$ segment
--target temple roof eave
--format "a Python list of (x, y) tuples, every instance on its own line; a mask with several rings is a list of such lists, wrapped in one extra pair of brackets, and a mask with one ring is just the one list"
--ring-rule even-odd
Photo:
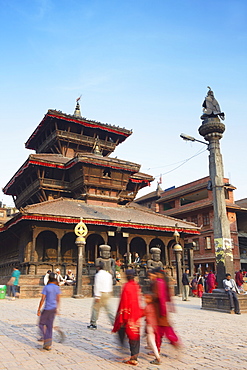
[(195, 224), (183, 221), (170, 217), (161, 215), (151, 211), (131, 206), (106, 207), (93, 205), (89, 205), (82, 201), (77, 200), (60, 198), (52, 201), (49, 201), (25, 207), (21, 212), (8, 222), (0, 230), (0, 232), (4, 231), (16, 224), (22, 221), (42, 221), (69, 224), (76, 224), (80, 218), (83, 217), (83, 221), (88, 225), (99, 225), (119, 227), (127, 229), (145, 230), (167, 232), (174, 232), (176, 230), (182, 233), (196, 235), (200, 234), (199, 228)]
[(60, 111), (49, 109), (40, 123), (28, 139), (24, 146), (28, 149), (35, 149), (34, 143), (32, 144), (35, 140), (37, 136), (44, 126), (47, 120), (51, 118), (55, 118), (78, 124), (96, 129), (98, 129), (122, 136), (122, 141), (123, 141), (132, 134), (132, 130), (130, 130), (113, 125), (92, 120), (88, 120), (87, 118), (81, 117), (77, 117), (73, 115), (66, 114)]

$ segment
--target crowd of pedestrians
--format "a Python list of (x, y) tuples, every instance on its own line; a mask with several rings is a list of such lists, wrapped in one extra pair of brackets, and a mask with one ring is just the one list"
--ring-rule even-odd
[[(145, 318), (145, 329), (147, 345), (145, 348), (151, 350), (147, 353), (155, 358), (150, 363), (157, 365), (161, 363), (160, 351), (163, 337), (165, 336), (174, 347), (179, 347), (180, 341), (171, 324), (169, 316), (169, 312), (174, 312), (174, 307), (172, 301), (172, 296), (168, 278), (164, 270), (160, 268), (156, 268), (148, 271), (147, 275), (149, 283), (148, 287), (143, 295), (139, 285), (136, 281), (136, 269), (127, 269), (125, 272), (127, 282), (123, 285), (118, 308), (116, 314), (112, 309), (110, 300), (113, 288), (112, 274), (104, 270), (104, 263), (99, 263), (94, 281), (94, 298), (92, 307), (90, 323), (87, 328), (93, 330), (97, 330), (97, 322), (101, 308), (105, 309), (112, 327), (112, 332), (116, 333), (121, 345), (127, 336), (130, 350), (130, 357), (122, 361), (125, 363), (134, 366), (138, 364), (138, 358), (140, 350), (140, 334), (142, 318)], [(66, 282), (74, 284), (75, 278), (70, 269), (64, 278), (62, 277), (59, 269), (56, 269), (54, 273), (48, 270), (44, 278), (44, 286), (37, 313), (39, 317), (39, 326), (44, 350), (50, 350), (52, 346), (52, 334), (55, 317), (58, 313), (60, 302), (60, 286)], [(183, 291), (182, 292), (182, 299), (187, 301), (192, 289), (192, 296), (202, 297), (203, 292), (212, 293), (217, 285), (215, 274), (211, 271), (202, 275), (201, 273), (195, 274), (190, 282), (189, 269), (186, 269), (182, 276)], [(236, 314), (240, 314), (239, 304), (237, 295), (243, 287), (245, 273), (240, 270), (235, 274), (235, 280), (231, 278), (231, 274), (226, 274), (226, 278), (223, 281), (223, 287), (229, 298), (231, 308)], [(10, 284), (15, 287), (18, 282), (20, 274), (19, 270), (15, 267), (10, 280)], [(15, 288), (12, 288), (13, 292), (13, 297), (15, 297)]]

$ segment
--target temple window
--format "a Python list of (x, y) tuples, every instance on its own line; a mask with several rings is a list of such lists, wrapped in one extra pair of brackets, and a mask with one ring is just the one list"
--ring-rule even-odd
[(103, 170), (103, 177), (107, 177), (111, 178), (111, 173), (110, 169), (107, 169), (107, 168)]

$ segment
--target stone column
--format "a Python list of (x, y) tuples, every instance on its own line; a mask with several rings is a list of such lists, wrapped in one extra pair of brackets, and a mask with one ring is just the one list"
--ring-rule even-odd
[(179, 296), (182, 292), (182, 262), (181, 264), (182, 258), (182, 249), (181, 245), (177, 244), (173, 247), (174, 253), (175, 251), (176, 266), (177, 284), (177, 293)]
[(230, 224), (227, 217), (224, 187), (224, 176), (222, 156), (220, 150), (220, 145), (219, 141), (222, 137), (225, 130), (225, 126), (218, 117), (213, 117), (205, 120), (199, 128), (199, 132), (209, 143), (208, 147), (210, 152), (209, 157), (209, 172), (212, 184), (214, 217), (214, 237), (217, 275), (218, 286), (222, 288), (222, 281), (225, 277), (225, 272), (230, 273), (234, 278), (234, 272), (232, 248), (230, 229)]
[(28, 273), (31, 274), (35, 274), (36, 272), (36, 267), (34, 263), (32, 265), (32, 262), (34, 262), (35, 250), (36, 245), (37, 231), (36, 226), (32, 226), (32, 242), (31, 247), (30, 260), (30, 264)]
[(61, 262), (61, 238), (56, 238), (58, 239), (57, 252), (57, 261), (60, 266)]
[(190, 243), (186, 243), (184, 246), (184, 248), (187, 252), (188, 258), (188, 266), (190, 271), (190, 275), (193, 276), (194, 268), (194, 242)]
[(76, 293), (73, 298), (82, 298), (84, 297), (82, 293), (82, 280), (83, 266), (85, 263), (85, 246), (86, 242), (85, 238), (86, 234), (87, 236), (88, 230), (86, 226), (82, 221), (82, 218), (81, 221), (76, 225), (75, 229), (75, 233), (77, 237), (75, 242), (78, 248), (77, 268), (76, 279)]

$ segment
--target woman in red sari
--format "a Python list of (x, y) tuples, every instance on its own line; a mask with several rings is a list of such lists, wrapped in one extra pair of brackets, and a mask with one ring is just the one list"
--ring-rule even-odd
[(208, 293), (212, 293), (213, 289), (214, 290), (216, 286), (216, 278), (212, 271), (210, 271), (210, 273), (208, 275), (207, 279)]
[(204, 280), (201, 274), (198, 274), (197, 277), (197, 294), (199, 298), (201, 298), (204, 291), (204, 287), (203, 289), (204, 284)]
[(129, 269), (131, 270), (126, 270), (127, 283), (123, 287), (114, 325), (112, 332), (118, 332), (121, 342), (123, 342), (125, 334), (126, 334), (129, 340), (129, 344), (131, 353), (131, 358), (127, 361), (123, 361), (127, 364), (134, 365), (139, 365), (137, 360), (140, 348), (140, 318), (142, 317), (143, 311), (140, 306), (140, 287), (134, 280), (135, 270)]

